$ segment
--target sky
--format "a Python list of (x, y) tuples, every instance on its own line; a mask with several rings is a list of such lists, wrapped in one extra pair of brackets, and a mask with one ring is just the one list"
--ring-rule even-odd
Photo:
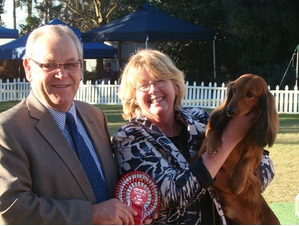
[[(14, 28), (13, 17), (13, 1), (11, 0), (5, 0), (4, 7), (4, 14), (1, 14), (1, 19), (4, 21), (6, 29), (7, 28)], [(24, 11), (24, 7), (22, 12), (20, 8), (17, 8), (16, 11), (16, 23), (17, 29), (19, 29), (18, 25), (24, 23), (26, 17), (26, 13)]]

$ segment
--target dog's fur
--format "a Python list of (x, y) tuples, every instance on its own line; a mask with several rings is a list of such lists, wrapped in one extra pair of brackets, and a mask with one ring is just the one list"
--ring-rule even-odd
[(230, 224), (271, 224), (281, 224), (266, 202), (261, 194), (262, 185), (260, 178), (260, 165), (263, 152), (265, 145), (271, 147), (275, 141), (279, 125), (279, 121), (275, 106), (275, 102), (274, 98), (268, 89), (266, 82), (260, 76), (249, 74), (245, 74), (236, 80), (229, 83), (227, 87), (227, 97), (225, 102), (212, 112), (207, 127), (206, 138), (199, 152), (200, 155), (207, 151), (212, 155), (216, 155), (221, 144), (221, 136), (223, 131), (232, 117), (238, 117), (254, 111), (257, 116), (253, 120), (252, 125), (244, 139), (235, 147), (216, 176), (216, 181), (214, 187), (216, 193), (219, 197), (226, 217)]

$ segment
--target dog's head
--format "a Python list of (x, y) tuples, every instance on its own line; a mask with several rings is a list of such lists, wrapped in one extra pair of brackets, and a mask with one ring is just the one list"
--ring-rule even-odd
[(256, 75), (250, 74), (244, 74), (236, 80), (229, 83), (227, 87), (227, 97), (224, 110), (229, 117), (238, 117), (249, 113), (250, 112), (255, 112), (256, 116), (255, 120), (248, 134), (249, 136), (253, 136), (255, 141), (256, 141), (257, 145), (265, 147), (267, 145), (272, 146), (276, 138), (278, 127), (278, 116), (275, 107), (275, 100), (273, 96), (270, 92), (268, 88), (267, 84), (264, 79)]
[(267, 85), (265, 81), (260, 77), (256, 75), (250, 74), (245, 74), (240, 77), (236, 80), (229, 83), (227, 87), (228, 97), (226, 101), (226, 109), (225, 107), (226, 112), (229, 117), (236, 117), (241, 116), (247, 114), (252, 111), (257, 111), (261, 110), (262, 101), (263, 97), (268, 91)]

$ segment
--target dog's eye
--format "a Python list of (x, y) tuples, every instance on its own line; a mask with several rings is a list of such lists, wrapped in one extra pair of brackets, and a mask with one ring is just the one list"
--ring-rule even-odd
[(246, 97), (251, 98), (255, 95), (251, 92), (247, 92), (246, 95)]
[(233, 86), (231, 90), (234, 94), (236, 92), (236, 88), (234, 87)]

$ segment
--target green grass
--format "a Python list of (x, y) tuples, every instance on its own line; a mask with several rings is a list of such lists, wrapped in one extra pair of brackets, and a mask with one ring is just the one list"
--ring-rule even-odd
[(12, 101), (8, 102), (0, 102), (0, 112), (2, 112), (12, 107), (19, 102), (17, 101)]
[(273, 160), (275, 168), (275, 176), (272, 182), (263, 194), (266, 200), (270, 205), (282, 224), (299, 224), (299, 218), (296, 223), (295, 215), (294, 200), (299, 188), (299, 133), (299, 114), (293, 114), (287, 115), (282, 113), (280, 116), (280, 126), (276, 141), (273, 147), (269, 148), (271, 159)]
[[(299, 114), (293, 114), (291, 115), (280, 115), (280, 126), (276, 141), (273, 147), (269, 148), (271, 158), (274, 162), (275, 170), (276, 174), (274, 180), (265, 192), (264, 195), (268, 202), (294, 202), (295, 195), (297, 194), (299, 186), (299, 172), (298, 168), (299, 164)], [(279, 191), (276, 189), (279, 188)]]
[[(280, 220), (282, 224), (299, 224), (295, 219), (294, 214), (294, 203), (295, 195), (297, 194), (299, 185), (299, 131), (299, 114), (280, 114), (280, 126), (276, 141), (273, 147), (269, 148), (271, 159), (273, 160), (275, 168), (275, 176), (273, 181), (263, 194), (266, 200), (269, 204)], [(113, 135), (117, 129), (126, 123), (122, 118), (121, 114), (122, 112), (122, 106), (118, 105), (95, 105), (104, 111), (108, 119), (108, 125), (110, 130), (110, 134)], [(7, 102), (3, 103), (0, 103), (0, 112), (5, 110), (15, 105), (18, 102)]]
[(94, 105), (97, 107), (103, 110), (107, 117), (108, 123), (109, 128), (111, 136), (123, 125), (127, 122), (122, 118), (122, 106), (120, 105)]

